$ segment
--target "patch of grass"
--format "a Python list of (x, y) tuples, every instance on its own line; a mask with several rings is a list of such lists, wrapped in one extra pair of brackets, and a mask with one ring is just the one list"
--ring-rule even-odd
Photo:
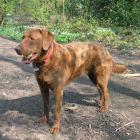
[(140, 47), (140, 29), (138, 28), (126, 28), (118, 27), (116, 28), (115, 28), (114, 32), (116, 33), (119, 39), (118, 44), (119, 45), (117, 45), (120, 50), (127, 50), (125, 51), (130, 50), (137, 48), (139, 49)]
[[(24, 31), (29, 27), (24, 25), (18, 25), (6, 24), (2, 26), (0, 26), (0, 35), (3, 36), (7, 37), (13, 40), (20, 41)], [(75, 40), (75, 37), (76, 39), (78, 35), (79, 37), (79, 34), (73, 33), (64, 32), (60, 32), (56, 30), (51, 29), (53, 30), (50, 31), (54, 32), (56, 40), (59, 42), (64, 43), (69, 42)]]
[(58, 42), (65, 43), (70, 42), (76, 40), (76, 38), (80, 35), (75, 33), (62, 32), (62, 33), (57, 34), (59, 33), (53, 33), (57, 36), (55, 37)]
[(22, 25), (14, 25), (4, 24), (6, 25), (0, 26), (0, 34), (1, 36), (5, 36), (9, 38), (17, 41), (21, 40), (21, 39), (23, 32), (26, 28), (26, 26)]
[[(65, 22), (63, 25), (62, 23), (55, 26), (51, 26), (50, 28), (51, 30), (55, 35), (55, 37), (58, 42), (65, 43), (77, 40), (82, 41), (100, 41), (107, 45), (117, 48), (121, 51), (127, 52), (135, 48), (140, 48), (140, 29), (116, 27), (110, 28), (112, 27), (107, 28), (103, 27), (99, 27), (99, 25), (95, 22), (94, 21), (86, 24), (86, 21), (84, 20), (83, 19), (80, 23), (78, 20), (74, 20), (70, 22)], [(0, 26), (0, 35), (8, 37), (14, 40), (21, 40), (22, 35), (23, 33), (27, 28), (27, 26), (21, 25), (4, 24), (3, 26)]]

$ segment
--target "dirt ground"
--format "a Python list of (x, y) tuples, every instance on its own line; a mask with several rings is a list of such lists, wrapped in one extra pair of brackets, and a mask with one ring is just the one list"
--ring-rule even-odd
[[(96, 111), (98, 108), (93, 100), (99, 98), (99, 94), (95, 86), (89, 81), (87, 77), (81, 77), (73, 82), (65, 88), (64, 93), (63, 112), (62, 123), (62, 127), (61, 134), (57, 135), (52, 135), (48, 132), (53, 120), (52, 113), (54, 109), (54, 99), (52, 94), (51, 97), (51, 109), (50, 116), (51, 119), (50, 125), (42, 126), (40, 126), (38, 122), (38, 118), (42, 111), (42, 100), (38, 86), (36, 81), (34, 77), (34, 71), (31, 65), (25, 65), (21, 63), (21, 58), (14, 53), (14, 48), (18, 43), (2, 38), (0, 38), (0, 140), (140, 140), (140, 77), (129, 77), (125, 78), (120, 75), (112, 75), (110, 79), (109, 85), (110, 97), (110, 108), (109, 112), (105, 113), (100, 113)], [(129, 68), (133, 72), (140, 72), (140, 55), (138, 56), (119, 55), (119, 53), (115, 50), (109, 49), (115, 60), (119, 62), (127, 64)]]

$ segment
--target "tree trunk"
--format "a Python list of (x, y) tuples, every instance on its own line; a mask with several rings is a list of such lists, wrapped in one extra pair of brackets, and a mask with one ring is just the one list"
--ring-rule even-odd
[(0, 7), (0, 26), (3, 22), (4, 18), (4, 12), (1, 6)]

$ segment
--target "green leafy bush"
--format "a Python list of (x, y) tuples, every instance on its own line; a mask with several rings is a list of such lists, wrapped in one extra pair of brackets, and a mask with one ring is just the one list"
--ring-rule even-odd
[(18, 26), (6, 24), (7, 25), (0, 26), (0, 35), (9, 37), (10, 38), (14, 40), (15, 40), (19, 41), (21, 38), (23, 34), (23, 32), (26, 28), (26, 27), (22, 25), (18, 25)]
[[(112, 47), (117, 47), (121, 50), (127, 50), (127, 48), (140, 48), (140, 2), (137, 0), (131, 1), (133, 0), (117, 0), (119, 1), (113, 0), (85, 0), (87, 1), (81, 0), (82, 1), (76, 0), (32, 0), (28, 1), (20, 0), (0, 0), (0, 3), (5, 15), (4, 22), (2, 26), (0, 26), (0, 35), (8, 36), (16, 40), (20, 40), (22, 33), (26, 28), (29, 24), (31, 25), (44, 25), (56, 34), (56, 40), (59, 42), (68, 42), (77, 40), (86, 41), (100, 41), (107, 45), (114, 46)], [(32, 18), (31, 22), (27, 18), (26, 20), (30, 22), (26, 24), (25, 20), (25, 16), (26, 17)], [(16, 16), (20, 18), (21, 22), (15, 19)]]

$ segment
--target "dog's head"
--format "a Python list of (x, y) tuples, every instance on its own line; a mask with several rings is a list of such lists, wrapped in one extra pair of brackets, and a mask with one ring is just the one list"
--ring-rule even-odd
[(29, 64), (31, 63), (38, 58), (41, 54), (41, 52), (42, 50), (47, 51), (51, 44), (53, 43), (54, 39), (54, 38), (53, 34), (46, 29), (30, 29), (28, 30), (23, 34), (22, 41), (15, 49), (15, 50), (18, 55), (22, 55), (23, 57), (22, 59), (24, 63)]

